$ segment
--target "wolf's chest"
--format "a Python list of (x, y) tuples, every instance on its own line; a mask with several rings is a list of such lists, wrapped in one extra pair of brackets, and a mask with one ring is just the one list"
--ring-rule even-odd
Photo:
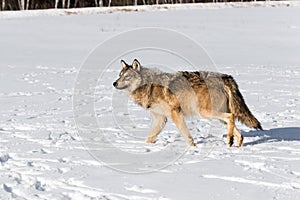
[(133, 100), (141, 106), (147, 109), (149, 109), (153, 103), (156, 103), (158, 99), (156, 94), (155, 90), (157, 90), (156, 86), (155, 86), (152, 84), (146, 84), (148, 85), (144, 85), (136, 89), (130, 96)]
[(180, 111), (181, 110), (179, 101), (178, 100), (174, 93), (173, 93), (166, 87), (159, 85), (153, 84), (149, 84), (138, 88), (130, 95), (133, 100), (137, 103), (144, 108), (160, 114), (163, 114), (171, 110), (176, 110)]

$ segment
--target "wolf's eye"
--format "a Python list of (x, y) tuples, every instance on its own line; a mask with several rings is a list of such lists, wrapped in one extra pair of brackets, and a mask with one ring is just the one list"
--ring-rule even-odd
[(125, 82), (126, 81), (130, 80), (132, 76), (128, 75), (124, 77)]

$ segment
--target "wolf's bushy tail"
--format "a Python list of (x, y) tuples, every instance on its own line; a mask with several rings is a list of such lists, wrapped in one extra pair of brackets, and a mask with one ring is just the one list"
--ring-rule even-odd
[(228, 75), (224, 75), (222, 78), (224, 82), (224, 84), (225, 90), (228, 96), (229, 106), (229, 108), (230, 112), (234, 114), (235, 118), (236, 118), (243, 123), (248, 126), (257, 129), (263, 130), (260, 123), (254, 116), (249, 109), (246, 104), (243, 97), (238, 88), (238, 86), (232, 76)]

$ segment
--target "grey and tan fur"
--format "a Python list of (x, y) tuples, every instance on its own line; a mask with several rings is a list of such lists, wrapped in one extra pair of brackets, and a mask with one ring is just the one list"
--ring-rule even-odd
[(164, 127), (167, 121), (167, 117), (171, 118), (183, 136), (190, 146), (196, 146), (191, 136), (184, 120), (184, 116), (200, 115), (204, 118), (213, 119), (218, 119), (226, 125), (228, 130), (227, 137), (227, 145), (232, 146), (235, 138), (238, 147), (242, 146), (243, 141), (243, 137), (235, 125), (235, 119), (237, 119), (246, 125), (253, 128), (262, 130), (260, 123), (252, 114), (245, 103), (236, 83), (232, 76), (215, 72), (199, 71), (193, 72), (181, 71), (174, 73), (166, 73), (159, 71), (142, 67), (138, 60), (135, 59), (131, 65), (126, 64), (122, 59), (121, 61), (122, 69), (117, 80), (113, 84), (115, 88), (123, 90), (137, 103), (146, 109), (149, 110), (153, 118), (152, 125), (146, 142), (153, 143), (158, 135)]

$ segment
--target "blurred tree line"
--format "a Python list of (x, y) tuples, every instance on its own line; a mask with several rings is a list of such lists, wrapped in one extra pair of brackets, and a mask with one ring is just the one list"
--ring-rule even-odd
[[(221, 2), (225, 2), (244, 1), (242, 0), (0, 0), (0, 10), (18, 10), (39, 9), (62, 8), (71, 8), (94, 7), (102, 7), (115, 6), (138, 5), (142, 5), (163, 4), (167, 4), (190, 3)], [(245, 0), (250, 1), (252, 0)]]

